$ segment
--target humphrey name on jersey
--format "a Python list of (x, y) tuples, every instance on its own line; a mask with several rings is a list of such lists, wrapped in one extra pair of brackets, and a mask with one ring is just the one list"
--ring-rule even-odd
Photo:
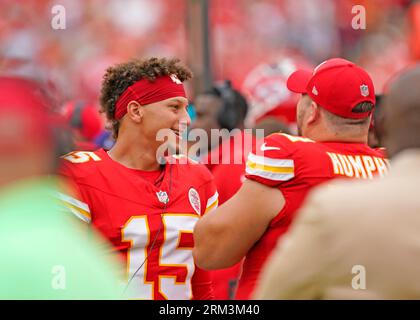
[(333, 166), (334, 174), (348, 177), (353, 178), (372, 179), (374, 175), (373, 173), (376, 172), (381, 176), (384, 176), (388, 171), (388, 165), (387, 160), (382, 158), (365, 155), (347, 155), (330, 152), (327, 153), (331, 160)]

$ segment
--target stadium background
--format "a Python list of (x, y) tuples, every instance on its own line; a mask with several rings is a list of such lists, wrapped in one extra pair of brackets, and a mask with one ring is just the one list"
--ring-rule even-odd
[[(231, 79), (235, 87), (240, 88), (249, 71), (261, 62), (272, 62), (286, 54), (290, 56), (302, 55), (311, 63), (316, 64), (332, 56), (341, 56), (359, 64), (372, 74), (376, 88), (379, 93), (389, 76), (420, 56), (419, 39), (419, 5), (417, 1), (401, 0), (257, 0), (214, 0), (206, 1), (184, 0), (65, 0), (61, 1), (37, 0), (18, 1), (2, 0), (0, 4), (0, 12), (4, 13), (0, 21), (1, 71), (40, 77), (50, 80), (57, 88), (63, 101), (76, 98), (95, 100), (104, 68), (112, 63), (135, 57), (154, 56), (177, 56), (193, 69), (196, 76), (194, 88), (201, 88), (206, 70), (212, 71), (212, 79)], [(63, 5), (66, 10), (66, 30), (53, 30), (51, 26), (51, 8), (57, 4)], [(352, 8), (356, 4), (366, 7), (366, 30), (353, 30), (351, 22), (353, 17)], [(211, 66), (203, 64), (203, 43), (208, 35)], [(202, 30), (203, 13), (200, 6), (207, 2), (208, 32)], [(194, 89), (189, 94), (194, 96)]]
[[(0, 73), (34, 78), (48, 84), (49, 94), (53, 93), (58, 106), (65, 107), (83, 100), (97, 108), (100, 83), (105, 69), (112, 64), (134, 58), (157, 56), (177, 56), (194, 71), (195, 79), (187, 85), (190, 100), (194, 103), (194, 97), (216, 80), (230, 79), (234, 87), (246, 92), (246, 83), (250, 74), (262, 65), (281, 61), (290, 58), (303, 64), (315, 65), (328, 58), (338, 56), (351, 60), (363, 67), (372, 75), (377, 94), (382, 92), (386, 83), (395, 73), (420, 58), (420, 1), (397, 0), (201, 0), (63, 0), (58, 2), (46, 0), (0, 0), (0, 10), (3, 14), (0, 23)], [(65, 7), (66, 29), (54, 30), (50, 24), (55, 14), (51, 11), (55, 4)], [(351, 25), (355, 15), (351, 9), (357, 5), (362, 5), (366, 10), (366, 29), (356, 30)], [(100, 130), (91, 126), (85, 136), (91, 141)], [(91, 114), (85, 117), (96, 117)]]

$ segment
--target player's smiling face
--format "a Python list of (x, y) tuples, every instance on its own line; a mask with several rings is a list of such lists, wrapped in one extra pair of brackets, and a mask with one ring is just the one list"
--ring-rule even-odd
[(174, 97), (151, 104), (144, 107), (144, 123), (147, 135), (151, 138), (155, 139), (160, 145), (164, 141), (157, 141), (156, 137), (161, 130), (164, 130), (165, 134), (166, 135), (170, 134), (170, 140), (176, 144), (171, 147), (177, 148), (184, 133), (191, 121), (191, 120), (187, 111), (188, 101), (185, 97)]

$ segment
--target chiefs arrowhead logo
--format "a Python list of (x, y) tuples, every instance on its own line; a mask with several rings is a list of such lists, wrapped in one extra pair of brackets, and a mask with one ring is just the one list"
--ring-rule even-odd
[(196, 213), (200, 215), (201, 211), (200, 198), (198, 192), (194, 188), (190, 188), (189, 191), (189, 201), (192, 207)]

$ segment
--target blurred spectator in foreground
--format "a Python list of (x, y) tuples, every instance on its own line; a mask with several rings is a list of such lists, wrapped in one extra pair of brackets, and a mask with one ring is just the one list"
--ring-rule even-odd
[(382, 141), (383, 129), (383, 114), (382, 109), (383, 95), (376, 95), (375, 98), (376, 102), (375, 104), (375, 108), (372, 117), (371, 125), (369, 129), (368, 141), (368, 145), (373, 148), (378, 148), (382, 147), (383, 143)]
[(318, 189), (312, 194), (286, 237), (278, 245), (265, 269), (255, 297), (265, 299), (420, 299), (420, 272), (418, 268), (420, 261), (420, 237), (418, 231), (420, 227), (420, 200), (417, 189), (420, 178), (420, 79), (420, 64), (399, 76), (391, 85), (383, 103), (384, 121), (384, 143), (391, 158), (391, 170), (389, 175), (383, 179), (355, 182), (337, 181)]
[(92, 104), (90, 104), (84, 101), (73, 101), (66, 104), (63, 111), (64, 117), (69, 126), (72, 128), (72, 132), (74, 137), (75, 149), (77, 150), (94, 151), (100, 147), (95, 143), (95, 139), (99, 136), (103, 127), (103, 122), (99, 112), (99, 108)]
[(63, 212), (54, 196), (60, 181), (46, 176), (55, 172), (56, 159), (56, 148), (64, 141), (58, 141), (62, 134), (53, 134), (51, 115), (46, 111), (51, 108), (46, 93), (37, 83), (20, 78), (10, 77), (0, 77), (0, 253), (2, 261), (0, 265), (0, 299), (117, 299), (121, 293), (117, 281), (114, 263), (101, 255), (96, 247), (95, 235), (81, 233), (71, 215)]

